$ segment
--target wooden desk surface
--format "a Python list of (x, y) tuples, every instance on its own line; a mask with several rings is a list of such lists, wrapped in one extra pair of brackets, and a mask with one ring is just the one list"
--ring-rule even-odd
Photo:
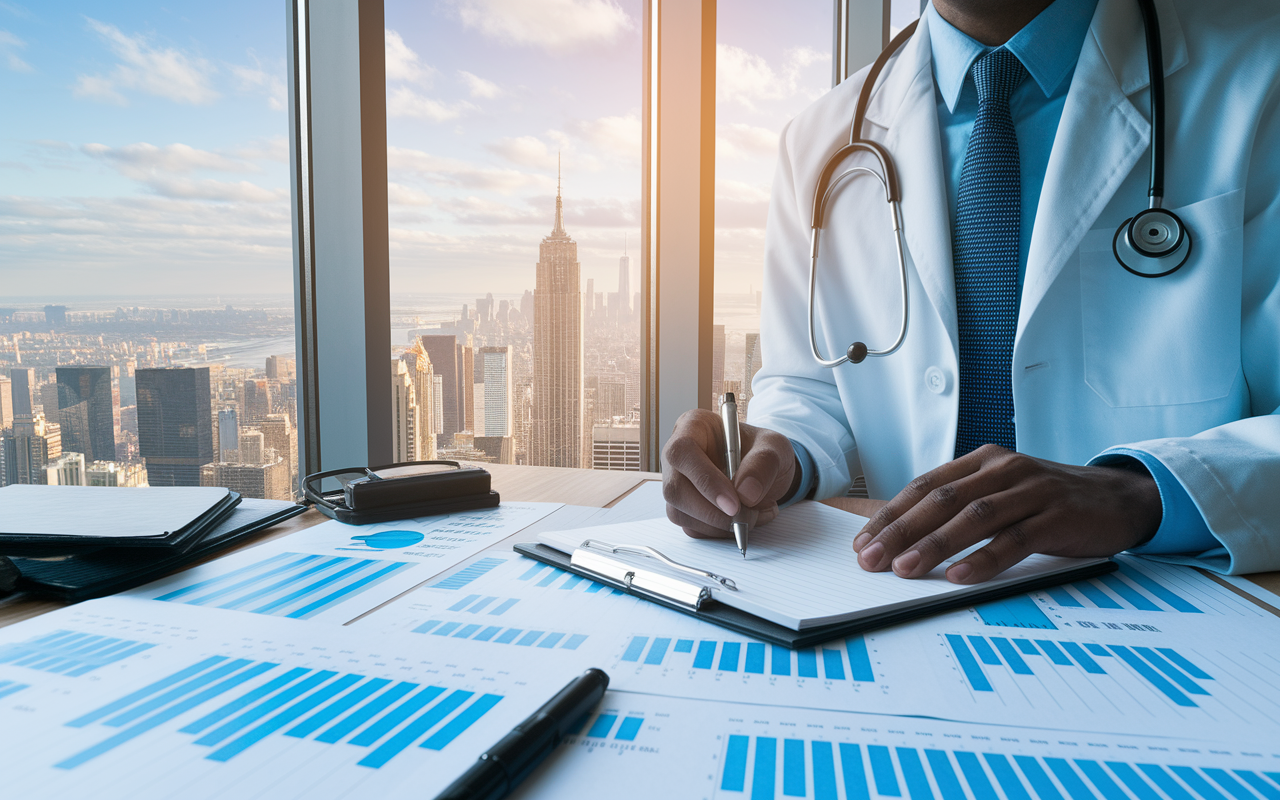
[[(662, 479), (660, 473), (582, 470), (559, 468), (484, 464), (493, 476), (493, 486), (506, 500), (532, 502), (561, 502), (573, 505), (607, 507), (614, 504), (646, 481)], [(65, 606), (63, 602), (35, 599), (20, 594), (0, 599), (0, 628), (8, 625)], [(218, 557), (281, 537), (325, 521), (326, 517), (313, 508), (300, 515), (277, 525), (221, 553)], [(824, 501), (830, 506), (854, 513), (869, 514), (875, 507), (865, 505), (868, 501), (846, 498)], [(1248, 580), (1276, 594), (1280, 594), (1280, 571), (1246, 576)], [(1237, 593), (1278, 614), (1280, 610), (1267, 605), (1207, 571), (1205, 574)], [(505, 546), (503, 542), (492, 547)]]

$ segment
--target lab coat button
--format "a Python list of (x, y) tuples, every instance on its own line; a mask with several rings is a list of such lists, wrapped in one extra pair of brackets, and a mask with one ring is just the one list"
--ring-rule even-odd
[(925, 384), (930, 391), (936, 394), (941, 394), (946, 391), (948, 382), (946, 374), (939, 367), (931, 366), (925, 372)]

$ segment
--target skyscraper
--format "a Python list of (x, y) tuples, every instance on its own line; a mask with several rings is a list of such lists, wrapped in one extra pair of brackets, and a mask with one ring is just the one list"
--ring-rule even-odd
[(138, 403), (139, 450), (147, 466), (148, 482), (151, 486), (200, 486), (201, 466), (214, 461), (212, 430), (211, 397), (209, 368), (203, 367), (172, 369), (140, 369), (136, 371)]
[(240, 431), (237, 411), (233, 408), (226, 408), (218, 411), (218, 460), (224, 462), (239, 462), (239, 441)]
[(719, 411), (720, 399), (724, 393), (724, 374), (726, 343), (725, 325), (713, 325), (713, 341), (711, 390), (712, 396), (708, 407), (713, 411)]
[(7, 376), (0, 376), (0, 429), (4, 429), (12, 426), (13, 418), (12, 383)]
[(480, 348), (483, 372), (484, 410), (484, 424), (483, 437), (509, 437), (513, 436), (512, 411), (512, 362), (510, 346), (490, 346)]
[(46, 421), (44, 414), (34, 411), (32, 400), (32, 374), (30, 369), (16, 368), (10, 371), (12, 398), (14, 402), (13, 426), (0, 437), (0, 448), (3, 452), (3, 470), (0, 474), (0, 485), (23, 484), (45, 484), (47, 480), (45, 469), (50, 462), (55, 460), (62, 454), (60, 426), (56, 423)]
[(458, 354), (458, 344), (455, 335), (424, 335), (419, 337), (419, 341), (429, 358), (434, 370), (434, 377), (441, 381), (441, 413), (437, 420), (437, 430), (439, 434), (437, 446), (444, 447), (452, 444), (454, 434), (461, 429), (461, 424), (465, 419), (459, 417)]
[(414, 383), (408, 371), (407, 365), (401, 360), (393, 359), (391, 365), (392, 369), (391, 382), (393, 463), (401, 463), (419, 460), (417, 449), (419, 441), (419, 410)]
[(762, 354), (760, 344), (760, 334), (756, 332), (748, 332), (745, 336), (745, 354), (744, 375), (742, 385), (742, 393), (747, 401), (739, 404), (739, 414), (742, 415), (746, 413), (747, 406), (753, 394), (752, 389), (752, 381), (755, 375), (762, 367)]
[(558, 187), (554, 226), (551, 234), (541, 241), (536, 272), (534, 331), (533, 420), (531, 464), (546, 466), (581, 467), (583, 458), (583, 303), (576, 243), (564, 229), (562, 196)]
[(100, 366), (72, 366), (56, 368), (58, 403), (58, 421), (61, 427), (63, 451), (82, 453), (87, 462), (99, 460), (112, 461), (116, 459), (110, 367)]
[(624, 244), (624, 255), (620, 257), (619, 264), (618, 296), (619, 310), (619, 324), (627, 324), (631, 317), (631, 310), (630, 306), (631, 296), (629, 279), (630, 265), (630, 260)]

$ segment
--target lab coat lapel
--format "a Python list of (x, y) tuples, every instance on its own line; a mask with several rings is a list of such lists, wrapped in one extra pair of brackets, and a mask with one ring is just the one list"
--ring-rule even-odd
[(869, 122), (887, 130), (882, 141), (894, 158), (900, 181), (904, 236), (917, 276), (948, 333), (953, 353), (957, 351), (957, 329), (952, 264), (950, 215), (948, 209), (927, 22), (926, 17), (900, 53), (884, 72), (881, 88), (877, 90), (868, 106), (867, 118)]
[[(1136, 5), (1126, 0), (1101, 0), (1082, 48), (1049, 159), (1030, 244), (1018, 328), (1019, 338), (1052, 284), (1133, 168), (1148, 152), (1151, 124), (1129, 97), (1149, 85), (1142, 21)], [(1171, 2), (1157, 0), (1167, 76), (1187, 62), (1185, 41)]]

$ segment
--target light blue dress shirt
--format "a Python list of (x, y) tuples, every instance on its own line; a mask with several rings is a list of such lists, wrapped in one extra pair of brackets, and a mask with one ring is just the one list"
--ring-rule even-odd
[[(1056, 0), (1003, 46), (1018, 57), (1030, 76), (1014, 90), (1009, 103), (1018, 139), (1022, 192), (1019, 270), (1019, 288), (1024, 274), (1036, 212), (1053, 143), (1079, 55), (1095, 11), (1097, 0)], [(943, 148), (944, 174), (949, 208), (954, 216), (964, 158), (978, 109), (976, 88), (970, 73), (973, 63), (992, 48), (981, 44), (943, 19), (930, 4), (923, 13), (927, 17), (936, 91), (937, 113)], [(1165, 466), (1146, 453), (1117, 448), (1094, 460), (1097, 465), (1137, 459), (1155, 478), (1163, 505), (1162, 523), (1155, 536), (1136, 553), (1190, 553), (1220, 547), (1187, 492)], [(808, 495), (815, 485), (815, 462), (801, 445), (792, 442), (801, 468), (800, 486), (790, 503)]]

